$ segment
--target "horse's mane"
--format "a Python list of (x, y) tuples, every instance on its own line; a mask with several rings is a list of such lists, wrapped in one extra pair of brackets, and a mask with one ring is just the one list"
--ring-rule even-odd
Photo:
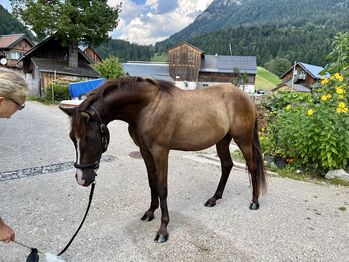
[(105, 96), (112, 91), (116, 89), (119, 90), (124, 90), (137, 91), (137, 83), (142, 82), (147, 82), (154, 85), (158, 86), (160, 90), (170, 93), (174, 86), (171, 82), (160, 80), (156, 81), (152, 79), (139, 77), (135, 77), (125, 76), (127, 77), (122, 77), (115, 79), (110, 79), (108, 80), (98, 88), (89, 93), (87, 97), (84, 102), (80, 106), (81, 111), (85, 110), (92, 104), (96, 101)]

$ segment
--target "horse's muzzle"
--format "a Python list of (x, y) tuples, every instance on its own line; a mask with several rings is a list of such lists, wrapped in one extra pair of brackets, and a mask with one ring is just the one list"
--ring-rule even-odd
[(80, 169), (78, 169), (76, 170), (76, 174), (75, 176), (78, 184), (82, 186), (87, 187), (96, 180), (95, 179), (96, 174), (93, 169), (92, 169), (88, 171), (84, 171)]

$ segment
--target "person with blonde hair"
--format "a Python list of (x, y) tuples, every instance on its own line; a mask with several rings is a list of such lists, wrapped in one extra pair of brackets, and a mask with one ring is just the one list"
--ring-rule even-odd
[(28, 87), (24, 78), (17, 73), (9, 70), (0, 68), (0, 118), (10, 118), (18, 110), (22, 110), (24, 107), (24, 103), (27, 97), (28, 93)]
[[(16, 73), (12, 71), (2, 68), (0, 68), (0, 118), (9, 118), (16, 112), (23, 109), (25, 104), (24, 104), (28, 94), (28, 87), (23, 77)], [(0, 241), (8, 243), (15, 240), (15, 234), (12, 228), (5, 223), (0, 216)]]

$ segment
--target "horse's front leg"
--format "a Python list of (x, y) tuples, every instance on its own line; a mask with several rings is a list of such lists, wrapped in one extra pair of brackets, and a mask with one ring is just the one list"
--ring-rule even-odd
[(168, 164), (168, 159), (169, 149), (159, 146), (153, 146), (151, 150), (151, 154), (152, 154), (156, 170), (157, 182), (157, 191), (160, 201), (160, 206), (162, 214), (161, 217), (161, 224), (154, 241), (162, 243), (167, 241), (169, 235), (167, 231), (167, 226), (170, 220), (168, 212), (167, 201), (167, 186)]
[(151, 191), (151, 202), (150, 207), (145, 213), (141, 219), (141, 220), (146, 221), (150, 221), (154, 219), (154, 212), (159, 206), (159, 202), (157, 188), (157, 184), (156, 171), (154, 163), (153, 158), (149, 151), (144, 149), (140, 149), (140, 151), (145, 163), (148, 175), (149, 186)]

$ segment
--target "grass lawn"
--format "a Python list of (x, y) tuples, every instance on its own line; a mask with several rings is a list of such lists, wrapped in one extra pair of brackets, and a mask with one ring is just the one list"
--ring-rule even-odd
[(262, 67), (257, 67), (256, 85), (256, 89), (258, 90), (262, 89), (265, 90), (269, 90), (273, 88), (280, 83), (281, 83), (281, 80), (274, 74), (270, 72)]
[(152, 62), (166, 62), (168, 61), (168, 57), (167, 54), (163, 53), (156, 53), (151, 59)]

